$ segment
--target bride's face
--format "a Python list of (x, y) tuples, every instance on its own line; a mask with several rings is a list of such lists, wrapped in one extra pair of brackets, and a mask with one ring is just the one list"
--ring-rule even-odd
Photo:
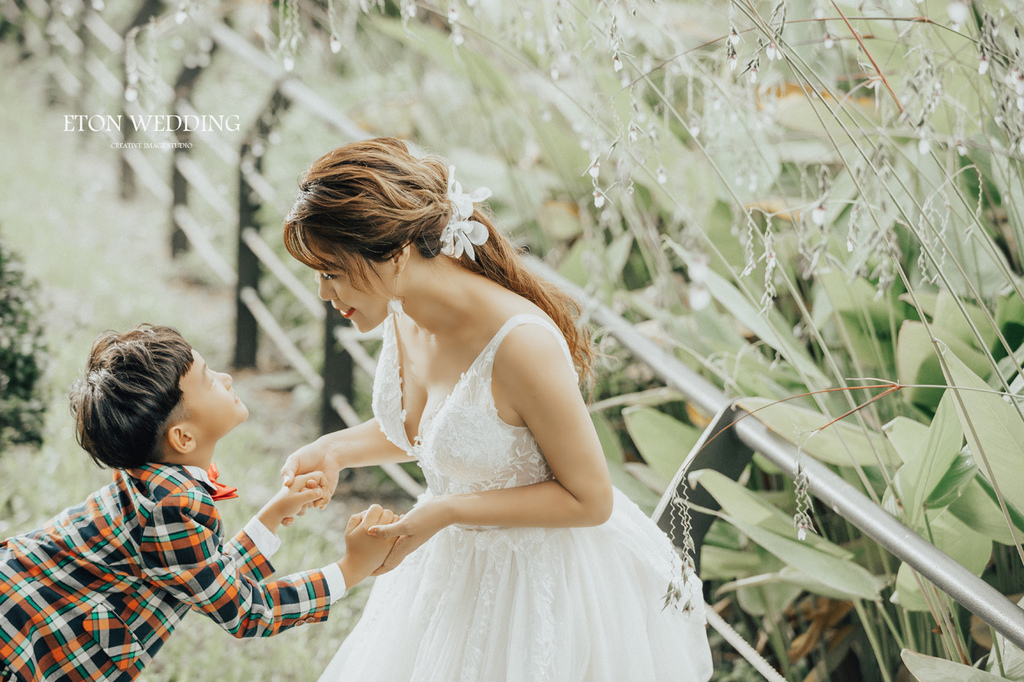
[(346, 270), (317, 271), (318, 294), (321, 299), (328, 302), (344, 317), (350, 320), (359, 331), (366, 332), (380, 325), (387, 316), (387, 305), (391, 293), (384, 291), (379, 268), (370, 265), (369, 282), (365, 285)]

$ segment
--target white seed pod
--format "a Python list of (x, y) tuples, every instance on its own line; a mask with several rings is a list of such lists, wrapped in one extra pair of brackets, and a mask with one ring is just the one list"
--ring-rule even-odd
[(823, 202), (821, 203), (811, 211), (811, 218), (813, 223), (819, 227), (824, 225), (826, 216), (826, 208)]
[(947, 12), (950, 18), (952, 24), (960, 26), (969, 19), (970, 9), (967, 3), (962, 0), (951, 0), (947, 6)]

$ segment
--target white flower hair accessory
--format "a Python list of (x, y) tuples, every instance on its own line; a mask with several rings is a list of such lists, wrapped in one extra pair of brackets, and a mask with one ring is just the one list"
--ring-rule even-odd
[(475, 220), (470, 220), (474, 210), (473, 205), (482, 202), (491, 196), (491, 191), (484, 187), (478, 188), (471, 193), (464, 193), (460, 183), (454, 180), (455, 166), (449, 166), (447, 197), (451, 205), (452, 213), (450, 221), (441, 233), (441, 253), (457, 259), (465, 252), (471, 260), (475, 260), (474, 245), (483, 245), (487, 240), (489, 235), (486, 226)]

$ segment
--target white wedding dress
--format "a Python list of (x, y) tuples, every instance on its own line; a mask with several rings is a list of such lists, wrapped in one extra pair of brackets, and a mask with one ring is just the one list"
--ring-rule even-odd
[[(673, 606), (663, 608), (664, 596), (672, 578), (681, 575), (680, 561), (667, 537), (635, 504), (616, 488), (613, 513), (607, 522), (597, 527), (548, 529), (448, 526), (407, 557), (396, 569), (376, 579), (361, 619), (323, 673), (320, 682), (545, 682), (705, 682), (713, 673), (699, 579), (691, 574), (685, 585), (695, 609), (686, 615)], [(511, 329), (521, 324), (539, 324), (556, 334), (569, 358), (569, 350), (556, 326), (535, 315), (515, 315), (499, 330), (430, 418), (425, 414), (415, 443), (406, 434), (395, 320), (394, 311), (387, 317), (373, 392), (373, 410), (386, 437), (418, 459), (429, 487), (424, 496), (463, 493), (526, 485), (554, 478), (530, 430), (509, 425), (498, 417), (491, 390), (492, 367), (499, 344)]]

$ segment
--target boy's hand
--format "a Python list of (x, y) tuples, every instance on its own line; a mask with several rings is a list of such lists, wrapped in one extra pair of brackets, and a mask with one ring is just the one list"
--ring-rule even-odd
[(290, 486), (282, 486), (256, 517), (272, 532), (276, 532), (277, 528), (286, 518), (293, 517), (309, 506), (315, 503), (327, 494), (327, 480), (324, 472), (315, 472), (295, 476)]
[(374, 504), (365, 511), (352, 515), (348, 522), (345, 534), (346, 554), (338, 563), (345, 578), (346, 585), (349, 589), (368, 576), (382, 564), (394, 545), (397, 538), (377, 538), (369, 536), (366, 531), (372, 526), (390, 524), (398, 518), (391, 510), (384, 509), (379, 505)]

